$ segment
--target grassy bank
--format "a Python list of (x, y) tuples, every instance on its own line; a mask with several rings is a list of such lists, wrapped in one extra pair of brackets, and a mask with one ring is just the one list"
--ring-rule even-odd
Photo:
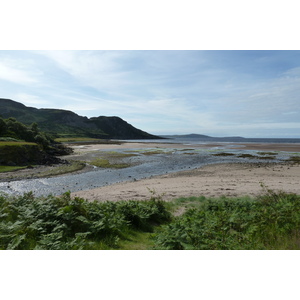
[(129, 167), (131, 165), (124, 163), (110, 163), (108, 159), (98, 158), (97, 159), (91, 160), (89, 163), (94, 166), (102, 168), (111, 168), (120, 169)]
[(149, 201), (89, 202), (80, 198), (71, 198), (69, 192), (60, 197), (49, 196), (37, 198), (30, 193), (18, 197), (0, 196), (0, 249), (152, 249), (202, 249), (206, 250), (229, 249), (300, 249), (300, 196), (292, 194), (276, 193), (267, 190), (264, 195), (255, 199), (246, 197), (240, 198), (232, 198), (208, 199), (204, 197), (182, 198), (167, 203), (154, 195)]
[(61, 143), (72, 144), (84, 145), (87, 144), (87, 145), (92, 144), (106, 144), (119, 145), (123, 143), (119, 141), (112, 141), (108, 139), (102, 139), (86, 137), (80, 137), (76, 136), (74, 137), (60, 137), (55, 139), (55, 142)]
[(84, 162), (76, 161), (72, 161), (68, 164), (62, 165), (56, 166), (56, 165), (48, 169), (48, 170), (35, 175), (37, 177), (45, 177), (56, 176), (70, 173), (82, 170), (86, 165)]
[(0, 165), (17, 166), (22, 166), (34, 163), (42, 159), (43, 154), (38, 144), (30, 142), (25, 142), (5, 141), (0, 141)]
[(19, 170), (24, 169), (27, 167), (21, 166), (4, 166), (0, 165), (0, 173), (3, 173), (16, 171)]
[(88, 143), (92, 142), (99, 143), (105, 143), (106, 140), (94, 138), (86, 137), (79, 137), (75, 136), (77, 137), (64, 137), (56, 138), (55, 140), (56, 142), (65, 143), (79, 143), (77, 142), (84, 143)]

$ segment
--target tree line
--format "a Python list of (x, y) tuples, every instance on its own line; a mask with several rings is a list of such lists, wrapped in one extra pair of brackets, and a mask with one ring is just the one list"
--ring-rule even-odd
[(8, 138), (12, 138), (18, 140), (28, 142), (33, 142), (42, 145), (43, 149), (47, 149), (53, 141), (51, 137), (45, 133), (40, 131), (36, 122), (28, 126), (16, 120), (15, 118), (11, 117), (7, 119), (0, 118), (0, 137)]

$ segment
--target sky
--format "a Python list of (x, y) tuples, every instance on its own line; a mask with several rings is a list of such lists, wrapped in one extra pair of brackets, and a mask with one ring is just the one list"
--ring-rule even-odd
[(56, 108), (70, 110), (80, 115), (89, 117), (106, 116), (118, 116), (138, 128), (153, 134), (184, 134), (195, 133), (216, 136), (273, 137), (300, 137), (300, 51), (274, 51), (236, 50), (230, 51), (190, 50), (153, 50), (81, 51), (77, 50), (45, 51), (7, 51), (1, 50), (0, 55), (0, 97), (14, 100), (29, 106), (40, 108)]

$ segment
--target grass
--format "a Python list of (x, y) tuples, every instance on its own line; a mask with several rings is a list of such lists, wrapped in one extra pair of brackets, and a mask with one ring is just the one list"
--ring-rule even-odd
[(55, 166), (49, 170), (46, 171), (39, 174), (38, 177), (47, 177), (60, 175), (69, 173), (82, 170), (86, 165), (85, 162), (77, 161), (73, 161), (68, 164), (65, 165)]
[(56, 138), (55, 141), (58, 142), (64, 143), (81, 142), (97, 142), (102, 143), (106, 140), (101, 139), (85, 137), (68, 137), (62, 138), (62, 137), (60, 138)]
[(241, 154), (236, 157), (241, 158), (257, 159), (268, 160), (272, 160), (276, 158), (273, 156), (258, 156), (250, 154)]
[(37, 145), (36, 143), (28, 142), (11, 141), (10, 141), (0, 141), (0, 147), (11, 146), (17, 146), (32, 145)]
[(0, 173), (9, 172), (11, 172), (27, 168), (26, 166), (0, 166)]
[(141, 154), (146, 155), (150, 155), (165, 154), (172, 154), (172, 151), (156, 150), (148, 150), (150, 151), (145, 151), (141, 152)]
[(236, 154), (230, 153), (220, 152), (222, 153), (211, 154), (214, 156), (233, 156)]
[(292, 156), (288, 159), (287, 160), (287, 161), (295, 164), (300, 164), (300, 156)]
[(5, 142), (1, 141), (0, 144), (0, 164), (3, 165), (22, 166), (26, 166), (30, 164), (38, 164), (43, 158), (43, 153), (41, 149), (40, 145), (30, 142), (12, 142), (14, 141)]
[[(72, 161), (68, 164), (64, 165), (56, 165), (52, 167), (46, 171), (40, 172), (33, 172), (32, 177), (36, 177), (39, 178), (55, 176), (65, 174), (82, 170), (86, 165), (85, 162), (77, 161)], [(16, 171), (28, 168), (28, 166), (0, 166), (0, 173), (4, 173)], [(13, 177), (12, 176), (8, 177), (8, 178), (12, 179)]]
[(258, 157), (258, 159), (265, 160), (273, 160), (277, 157), (271, 156), (261, 156), (263, 157)]
[(119, 245), (119, 249), (124, 250), (147, 250), (151, 249), (155, 246), (154, 242), (152, 238), (153, 233), (149, 232), (137, 231), (131, 231), (126, 237), (126, 239), (122, 240), (120, 240)]
[(126, 168), (130, 166), (130, 164), (122, 163), (116, 163), (114, 164), (110, 163), (108, 159), (98, 158), (93, 160), (92, 160), (89, 162), (90, 164), (100, 168), (113, 168), (117, 169)]
[(127, 153), (112, 151), (105, 151), (107, 152), (101, 151), (103, 152), (99, 152), (97, 153), (101, 155), (102, 156), (107, 156), (113, 158), (123, 158), (137, 156), (139, 155), (132, 153)]
[(143, 149), (131, 150), (130, 153), (138, 153), (144, 155), (149, 155), (166, 154), (171, 154), (175, 151), (173, 149), (173, 151), (169, 149), (154, 149), (148, 148), (150, 149)]
[(3, 141), (6, 142), (24, 142), (22, 141), (14, 138), (8, 137), (0, 137), (0, 141), (3, 142)]
[(278, 155), (278, 152), (257, 152), (258, 155), (261, 155), (274, 156)]
[[(255, 159), (268, 160), (272, 160), (276, 158), (276, 157), (272, 155), (276, 155), (272, 152), (259, 152), (256, 154), (262, 155), (264, 156), (258, 156), (250, 154), (242, 154), (236, 156), (239, 158), (246, 158)], [(237, 155), (233, 153), (221, 152), (220, 153), (212, 154), (214, 156), (225, 156), (223, 157), (229, 156), (233, 156)], [(271, 155), (273, 156), (270, 156)]]
[(101, 139), (85, 137), (61, 137), (55, 139), (56, 142), (65, 143), (75, 143), (79, 145), (92, 144), (110, 144), (119, 145), (123, 143), (119, 141), (112, 141), (108, 139)]

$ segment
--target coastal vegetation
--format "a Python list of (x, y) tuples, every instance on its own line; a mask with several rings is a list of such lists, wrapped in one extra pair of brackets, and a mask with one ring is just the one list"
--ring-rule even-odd
[(278, 155), (278, 152), (273, 152), (275, 151), (271, 152), (257, 152), (258, 155), (261, 155), (274, 156)]
[(222, 152), (213, 154), (211, 155), (215, 156), (225, 156), (223, 157), (230, 156), (236, 156), (239, 158), (253, 159), (266, 160), (274, 160), (276, 157), (274, 153), (269, 153), (269, 155), (267, 155), (267, 152), (257, 152), (258, 155), (248, 154), (250, 153), (245, 153), (237, 155), (233, 153)]
[(130, 248), (130, 242), (136, 243), (135, 238), (143, 239), (153, 231), (155, 227), (171, 220), (171, 213), (167, 210), (164, 202), (156, 199), (141, 202), (135, 201), (107, 202), (103, 203), (99, 202), (89, 202), (77, 197), (72, 199), (69, 192), (60, 197), (51, 196), (36, 198), (31, 192), (18, 197), (9, 197), (4, 195), (0, 195), (0, 249), (46, 249), (53, 250), (76, 249), (120, 249), (120, 244), (125, 243)]
[(294, 164), (300, 164), (300, 156), (290, 156), (290, 157), (287, 161)]
[(222, 197), (217, 199), (203, 197), (182, 198), (167, 202), (153, 193), (150, 199), (145, 201), (90, 202), (78, 197), (72, 198), (68, 192), (59, 197), (35, 197), (31, 192), (20, 196), (0, 195), (0, 249), (50, 249), (54, 250), (71, 249), (153, 249), (176, 250), (225, 250), (234, 249), (238, 250), (261, 249), (300, 249), (300, 195), (272, 191), (262, 185), (265, 191), (263, 195), (254, 199), (249, 197), (235, 198)]
[(215, 156), (233, 156), (236, 154), (231, 153), (222, 152), (213, 154), (211, 155)]
[[(204, 199), (205, 197), (190, 199), (178, 199), (179, 203), (187, 205), (185, 213), (174, 219), (171, 223), (161, 227), (155, 237), (155, 249), (200, 250), (245, 250), (300, 249), (300, 195), (288, 194), (282, 192), (276, 193), (272, 191), (267, 191), (264, 195), (254, 199), (248, 197), (238, 198)], [(196, 204), (193, 208), (188, 208), (190, 203)]]
[(175, 150), (170, 149), (158, 148), (152, 149), (154, 148), (149, 148), (145, 149), (141, 149), (133, 150), (129, 151), (132, 153), (137, 153), (143, 155), (149, 156), (153, 155), (157, 155), (164, 154), (169, 155), (173, 154)]
[[(4, 119), (0, 118), (0, 166), (24, 166), (34, 164), (51, 164), (61, 162), (56, 156), (70, 154), (72, 150), (54, 141), (51, 136), (40, 131), (37, 124), (33, 123), (28, 126), (19, 122), (14, 118)], [(3, 172), (3, 168), (1, 168)]]
[(69, 159), (70, 163), (74, 163), (79, 162), (78, 159), (79, 159), (87, 165), (88, 165), (100, 168), (122, 169), (125, 168), (132, 166), (132, 163), (124, 162), (123, 161), (124, 158), (129, 158), (138, 155), (134, 153), (125, 153), (113, 151), (98, 151), (95, 153), (85, 153), (82, 150), (78, 156), (74, 158), (74, 157)]
[(26, 168), (25, 166), (1, 166), (0, 164), (0, 173), (11, 172), (19, 170)]
[(74, 172), (82, 170), (86, 165), (86, 163), (81, 161), (71, 161), (67, 164), (53, 165), (52, 167), (45, 171), (43, 171), (37, 174), (34, 175), (37, 177), (41, 177), (39, 178), (46, 177), (55, 176), (65, 174)]
[(172, 151), (170, 151), (163, 149), (160, 149), (156, 150), (150, 150), (144, 151), (146, 150), (139, 152), (144, 155), (148, 155), (151, 156), (149, 155), (165, 154), (172, 154)]
[(110, 163), (108, 159), (100, 158), (99, 158), (92, 160), (90, 163), (91, 165), (102, 168), (111, 168), (120, 169), (129, 167), (131, 165), (124, 163)]
[(57, 142), (64, 143), (97, 143), (102, 143), (106, 142), (106, 140), (94, 138), (84, 137), (78, 137), (76, 136), (72, 137), (68, 136), (70, 137), (65, 137), (55, 138), (56, 143)]

